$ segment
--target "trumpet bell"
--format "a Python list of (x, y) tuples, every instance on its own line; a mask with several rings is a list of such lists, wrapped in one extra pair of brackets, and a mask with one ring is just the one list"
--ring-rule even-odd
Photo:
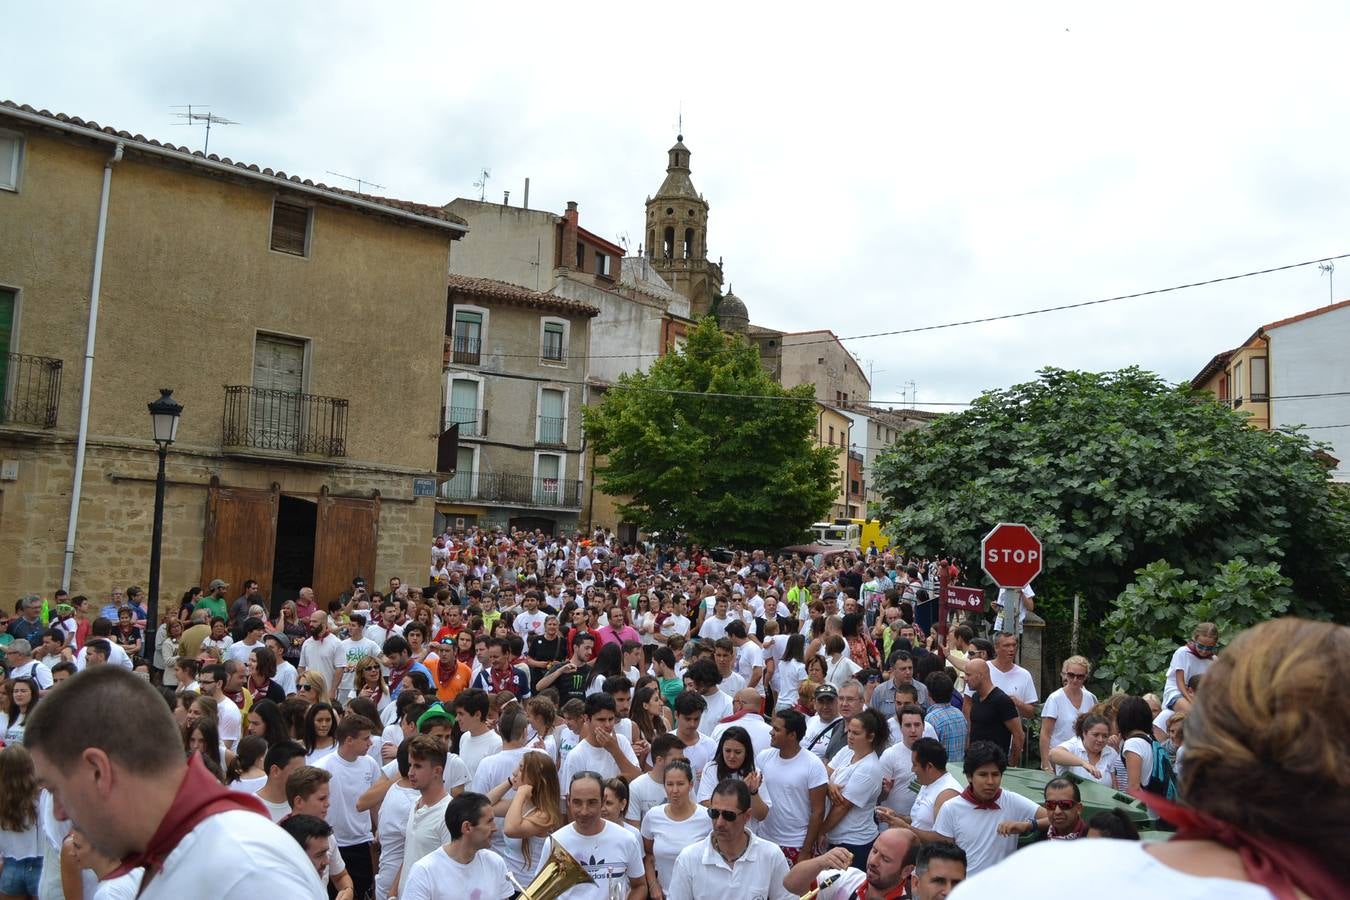
[(573, 856), (555, 840), (550, 837), (550, 852), (542, 867), (529, 884), (521, 889), (517, 900), (553, 900), (574, 886), (585, 884), (594, 884), (594, 879), (587, 873)]

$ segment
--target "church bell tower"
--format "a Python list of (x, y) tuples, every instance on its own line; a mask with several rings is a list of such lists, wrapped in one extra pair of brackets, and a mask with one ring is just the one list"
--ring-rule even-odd
[(646, 199), (646, 254), (653, 268), (673, 289), (689, 298), (692, 318), (700, 318), (711, 311), (713, 298), (721, 293), (722, 275), (720, 266), (708, 260), (706, 238), (709, 205), (695, 189), (690, 178), (690, 152), (684, 144), (682, 135), (677, 135), (677, 141), (668, 151), (667, 174), (656, 194)]

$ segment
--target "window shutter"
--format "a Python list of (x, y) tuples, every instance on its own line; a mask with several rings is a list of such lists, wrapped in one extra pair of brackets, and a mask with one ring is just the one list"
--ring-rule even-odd
[(310, 208), (287, 203), (279, 200), (274, 203), (271, 242), (271, 250), (302, 256), (306, 255), (306, 235)]

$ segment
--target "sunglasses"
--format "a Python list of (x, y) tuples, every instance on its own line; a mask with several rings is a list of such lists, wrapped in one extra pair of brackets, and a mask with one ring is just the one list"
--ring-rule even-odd
[(1077, 801), (1069, 800), (1045, 800), (1042, 805), (1049, 811), (1061, 810), (1066, 811), (1070, 810), (1077, 805)]
[(1208, 645), (1197, 643), (1195, 645), (1197, 651), (1212, 653), (1216, 652), (1219, 649), (1217, 644), (1213, 645)]
[(719, 817), (728, 822), (734, 822), (743, 814), (737, 811), (721, 810), (710, 808), (707, 811), (711, 820), (716, 821)]
[(297, 691), (310, 691), (314, 690), (312, 685), (305, 684), (297, 685)]
[(1065, 672), (1064, 677), (1070, 680), (1081, 681), (1085, 680), (1087, 676), (1085, 673), (1079, 673)]

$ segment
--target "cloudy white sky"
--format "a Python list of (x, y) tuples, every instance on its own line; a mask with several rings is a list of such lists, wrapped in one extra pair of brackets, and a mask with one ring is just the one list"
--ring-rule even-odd
[[(707, 4), (212, 3), (173, 7), (125, 0), (117, 4), (27, 3), (7, 12), (7, 59), (0, 96), (200, 148), (201, 133), (174, 123), (175, 104), (199, 103), (242, 124), (212, 130), (211, 151), (335, 184), (329, 169), (379, 182), (390, 195), (433, 204), (475, 195), (479, 168), (491, 168), (488, 198), (520, 200), (524, 178), (532, 178), (531, 206), (557, 211), (578, 200), (585, 228), (640, 241), (644, 198), (659, 186), (681, 105), (695, 183), (711, 204), (709, 246), (757, 323), (790, 331), (826, 327), (843, 336), (941, 322), (1125, 293), (1350, 252), (1350, 164), (1343, 48), (1350, 8), (1338, 3), (997, 3), (857, 5)], [(1235, 283), (1016, 321), (847, 343), (874, 376), (874, 398), (897, 401), (912, 380), (920, 401), (957, 401), (1026, 379), (1041, 365), (1102, 369), (1138, 364), (1180, 381), (1265, 322), (1327, 303), (1329, 280), (1314, 267)], [(1350, 258), (1336, 274), (1350, 297)]]

